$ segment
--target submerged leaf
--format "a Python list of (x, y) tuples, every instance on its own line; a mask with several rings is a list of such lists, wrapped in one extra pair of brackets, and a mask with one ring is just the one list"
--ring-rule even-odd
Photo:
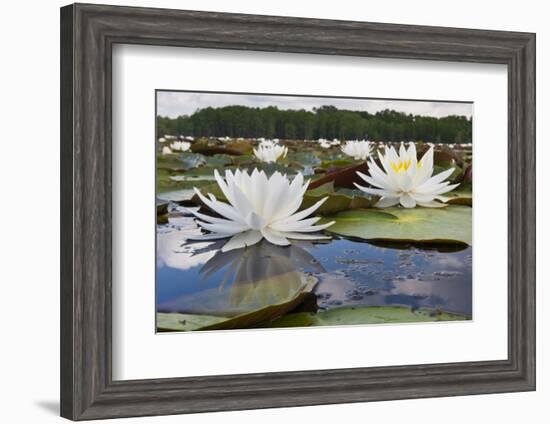
[[(208, 290), (196, 296), (190, 296), (184, 301), (191, 306), (205, 310), (205, 314), (191, 313), (158, 313), (157, 316), (162, 316), (163, 322), (156, 325), (159, 329), (176, 331), (213, 330), (248, 328), (253, 327), (260, 323), (272, 320), (285, 314), (295, 309), (312, 295), (312, 291), (317, 282), (315, 277), (296, 272), (291, 272), (253, 283), (238, 284), (231, 288), (229, 292), (216, 289)], [(197, 317), (182, 325), (180, 320), (186, 320), (186, 317)], [(213, 315), (213, 313), (221, 313), (222, 315)]]

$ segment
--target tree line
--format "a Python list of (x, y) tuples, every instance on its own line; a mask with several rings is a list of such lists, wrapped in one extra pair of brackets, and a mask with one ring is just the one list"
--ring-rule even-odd
[(440, 118), (408, 114), (391, 110), (385, 110), (372, 114), (365, 111), (342, 110), (332, 106), (323, 106), (312, 111), (300, 110), (281, 110), (273, 106), (261, 108), (242, 106), (227, 106), (216, 108), (210, 107), (198, 110), (192, 114), (171, 118), (159, 116), (157, 122), (157, 135), (189, 135), (197, 137), (225, 137), (299, 139), (337, 138), (341, 140), (354, 139), (367, 139), (381, 141), (421, 140), (426, 142), (467, 143), (472, 141), (472, 118), (454, 115)]

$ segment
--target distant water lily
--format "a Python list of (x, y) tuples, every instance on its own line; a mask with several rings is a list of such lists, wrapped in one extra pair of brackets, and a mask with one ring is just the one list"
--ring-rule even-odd
[(433, 177), (433, 147), (429, 148), (420, 161), (417, 161), (417, 154), (415, 146), (411, 141), (407, 150), (402, 143), (398, 154), (394, 147), (387, 148), (385, 154), (378, 153), (383, 170), (379, 167), (373, 159), (368, 162), (370, 176), (360, 172), (356, 173), (364, 180), (376, 188), (369, 188), (354, 184), (361, 190), (369, 194), (382, 197), (375, 206), (383, 208), (400, 204), (406, 208), (412, 208), (418, 205), (426, 207), (442, 207), (448, 199), (440, 195), (455, 189), (459, 184), (451, 184), (445, 180), (453, 173), (454, 167), (434, 176)]
[(163, 155), (167, 155), (172, 153), (172, 151), (168, 146), (164, 146), (162, 149), (162, 153)]
[(356, 160), (366, 160), (370, 154), (372, 149), (372, 143), (368, 141), (362, 140), (360, 141), (356, 140), (351, 141), (347, 141), (341, 148), (342, 152), (343, 152), (347, 155), (352, 157)]
[(340, 140), (339, 140), (336, 138), (334, 138), (330, 144), (334, 146), (339, 145), (341, 144)]
[(286, 157), (288, 151), (288, 147), (281, 146), (269, 140), (263, 140), (257, 148), (253, 149), (254, 154), (260, 161), (268, 163), (275, 163), (278, 159)]
[(323, 140), (323, 141), (319, 143), (320, 147), (324, 148), (327, 149), (325, 148), (330, 148), (331, 146), (331, 142), (330, 144), (327, 140)]
[(174, 151), (186, 151), (190, 149), (191, 143), (183, 141), (177, 141), (170, 144), (170, 148)]
[(304, 194), (308, 187), (310, 181), (304, 182), (303, 175), (299, 172), (291, 182), (286, 176), (276, 171), (269, 179), (263, 171), (254, 170), (251, 174), (238, 169), (233, 173), (227, 169), (224, 180), (216, 170), (214, 175), (219, 187), (227, 199), (229, 203), (218, 201), (210, 192), (206, 198), (196, 187), (194, 190), (203, 203), (223, 218), (215, 217), (191, 211), (198, 219), (197, 224), (211, 233), (190, 238), (197, 240), (231, 239), (222, 247), (222, 252), (254, 245), (264, 238), (269, 242), (276, 245), (285, 246), (290, 244), (289, 239), (315, 240), (329, 238), (320, 234), (310, 234), (328, 228), (334, 221), (321, 225), (313, 225), (321, 219), (319, 217), (307, 218), (326, 201), (327, 196), (307, 209), (297, 212), (302, 202)]

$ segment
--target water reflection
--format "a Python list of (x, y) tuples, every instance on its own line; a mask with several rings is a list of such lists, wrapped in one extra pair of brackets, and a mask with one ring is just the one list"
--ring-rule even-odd
[(192, 291), (177, 298), (168, 300), (159, 304), (159, 311), (214, 315), (229, 317), (276, 305), (284, 305), (289, 304), (288, 308), (298, 306), (297, 299), (305, 300), (318, 280), (310, 275), (314, 272), (323, 273), (324, 269), (307, 250), (297, 244), (287, 247), (279, 247), (263, 241), (248, 248), (221, 253), (220, 243), (213, 243), (205, 247), (203, 243), (195, 244), (187, 243), (188, 254), (181, 257), (182, 261), (210, 254), (210, 258), (198, 268), (197, 279), (181, 282), (188, 287), (195, 287)]
[(409, 245), (389, 246), (336, 238), (327, 243), (295, 243), (287, 247), (275, 246), (264, 241), (252, 247), (222, 253), (220, 249), (224, 242), (210, 242), (190, 243), (185, 241), (186, 237), (199, 231), (192, 218), (182, 213), (172, 213), (168, 225), (159, 225), (157, 233), (157, 311), (212, 315), (229, 317), (276, 305), (278, 309), (271, 313), (279, 315), (306, 304), (306, 310), (314, 311), (318, 308), (324, 310), (344, 306), (406, 306), (412, 308), (428, 307), (468, 315), (472, 315), (472, 251), (470, 247), (458, 246), (419, 246)]

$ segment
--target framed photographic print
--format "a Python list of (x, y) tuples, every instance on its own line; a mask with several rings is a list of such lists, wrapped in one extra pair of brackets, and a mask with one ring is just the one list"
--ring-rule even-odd
[(61, 412), (64, 417), (76, 420), (535, 390), (535, 34), (371, 23), (77, 4), (61, 8)]

